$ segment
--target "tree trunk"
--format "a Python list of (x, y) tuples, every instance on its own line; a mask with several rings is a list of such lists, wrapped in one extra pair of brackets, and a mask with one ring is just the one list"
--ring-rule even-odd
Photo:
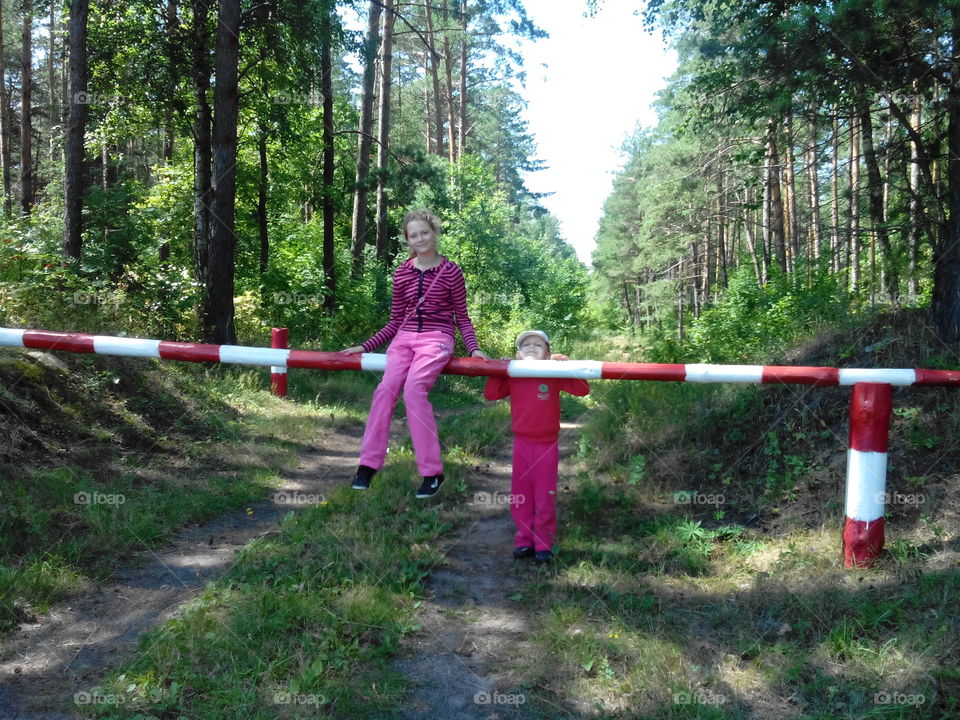
[(832, 117), (832, 129), (831, 152), (832, 165), (831, 172), (831, 192), (832, 196), (831, 219), (832, 226), (831, 233), (831, 262), (832, 270), (835, 274), (839, 274), (841, 257), (840, 240), (840, 204), (839, 177), (840, 173), (839, 156), (839, 109), (834, 105)]
[[(443, 52), (447, 109), (448, 148), (450, 163), (455, 162), (457, 155), (455, 137), (456, 120), (455, 116), (452, 74), (452, 53), (448, 36), (445, 32), (443, 40)], [(448, 19), (447, 0), (443, 0), (444, 18)]]
[(389, 158), (389, 139), (390, 119), (393, 29), (395, 21), (394, 5), (393, 0), (384, 0), (383, 5), (384, 13), (381, 71), (377, 164), (378, 168), (376, 192), (376, 247), (377, 259), (386, 264), (389, 243), (387, 183), (387, 177)]
[(459, 112), (458, 125), (458, 148), (457, 157), (459, 158), (466, 150), (467, 123), (468, 109), (468, 76), (467, 72), (468, 62), (468, 46), (469, 40), (468, 29), (467, 0), (461, 0), (461, 36), (460, 59), (459, 97), (458, 108)]
[(56, 2), (50, 2), (49, 24), (48, 65), (48, 82), (49, 90), (48, 105), (49, 109), (47, 126), (48, 138), (49, 160), (52, 167), (55, 163), (56, 157), (55, 127), (57, 123), (55, 109), (58, 105), (57, 101), (55, 67), (54, 63), (56, 34)]
[(65, 140), (64, 209), (64, 230), (62, 252), (64, 259), (77, 261), (81, 258), (82, 244), (82, 201), (84, 189), (83, 179), (84, 143), (88, 106), (85, 96), (88, 82), (87, 35), (89, 8), (89, 0), (71, 0), (69, 25), (70, 87), (69, 117)]
[[(910, 142), (910, 165), (908, 178), (909, 188), (909, 220), (907, 240), (908, 248), (908, 267), (907, 290), (909, 302), (916, 303), (919, 293), (918, 269), (920, 250), (920, 228), (922, 220), (922, 208), (920, 200), (920, 183), (919, 156), (921, 149), (915, 141)], [(922, 101), (919, 92), (915, 97), (911, 120), (914, 127), (919, 127), (922, 117)]]
[(862, 154), (867, 174), (869, 206), (873, 232), (880, 249), (887, 296), (892, 305), (896, 302), (898, 281), (885, 219), (883, 195), (883, 183), (873, 141), (872, 119), (869, 107), (865, 101), (860, 101), (859, 119)]
[(776, 123), (772, 120), (768, 122), (767, 133), (767, 142), (765, 169), (765, 187), (766, 193), (764, 203), (765, 214), (764, 225), (766, 238), (764, 243), (773, 250), (778, 264), (782, 271), (787, 272), (783, 203), (781, 194), (780, 163), (776, 139)]
[(237, 340), (234, 319), (235, 214), (237, 142), (239, 38), (241, 12), (239, 0), (220, 0), (216, 33), (213, 144), (214, 177), (213, 182), (213, 222), (209, 250), (209, 270), (207, 278), (203, 331), (208, 342), (219, 344), (235, 344)]
[(940, 339), (950, 345), (957, 345), (960, 340), (960, 83), (957, 79), (957, 74), (960, 70), (960, 7), (955, 6), (950, 9), (952, 24), (951, 32), (952, 52), (951, 81), (947, 87), (946, 97), (947, 103), (948, 151), (947, 173), (948, 193), (948, 224), (943, 242), (934, 251), (934, 283), (931, 310), (933, 321)]
[(810, 252), (814, 261), (819, 260), (822, 254), (823, 239), (822, 234), (822, 224), (820, 200), (820, 190), (818, 172), (819, 164), (817, 154), (817, 141), (816, 108), (811, 113), (809, 120), (809, 143), (807, 149), (807, 166), (809, 201), (811, 215), (809, 236), (811, 245)]
[(335, 13), (334, 2), (329, 1), (327, 11), (323, 12), (321, 24), (321, 90), (323, 98), (323, 127), (322, 131), (323, 153), (323, 187), (322, 204), (323, 226), (323, 263), (326, 291), (324, 298), (324, 309), (331, 314), (336, 306), (336, 279), (334, 233), (334, 203), (333, 205), (335, 160), (334, 145), (334, 115), (332, 65), (332, 47), (333, 37), (331, 17)]
[(269, 242), (268, 212), (267, 205), (267, 191), (269, 180), (267, 149), (267, 141), (268, 131), (261, 119), (258, 128), (259, 180), (258, 185), (257, 220), (260, 252), (259, 263), (260, 273), (266, 272), (269, 266), (270, 249)]
[(848, 264), (850, 292), (855, 295), (860, 291), (860, 208), (859, 197), (860, 171), (859, 129), (856, 117), (850, 117), (849, 186), (850, 197), (849, 208), (849, 226), (848, 247), (849, 259)]
[(433, 121), (435, 134), (433, 144), (434, 153), (442, 156), (444, 152), (444, 135), (442, 115), (442, 102), (439, 69), (440, 56), (436, 49), (431, 4), (431, 0), (423, 0), (427, 26), (427, 51), (433, 94)]
[(789, 250), (787, 257), (787, 267), (789, 272), (796, 272), (800, 254), (800, 227), (797, 198), (795, 172), (793, 113), (788, 109), (785, 121), (784, 164), (783, 181), (786, 194), (786, 208), (787, 220), (785, 227), (788, 236), (785, 243)]
[[(166, 103), (164, 111), (164, 122), (162, 156), (165, 162), (173, 161), (175, 135), (172, 103)], [(168, 41), (172, 47), (174, 35), (178, 24), (178, 0), (167, 0), (166, 10), (164, 18), (165, 31)], [(177, 82), (175, 77), (171, 77), (168, 87), (171, 99), (175, 96)]]
[(370, 152), (372, 141), (372, 130), (374, 90), (377, 50), (379, 43), (379, 27), (381, 12), (381, 6), (378, 0), (371, 0), (368, 12), (368, 25), (364, 48), (364, 66), (360, 107), (358, 146), (353, 203), (351, 248), (352, 256), (352, 274), (355, 279), (362, 274), (367, 231), (367, 198), (369, 186)]
[(199, 283), (206, 287), (209, 270), (209, 253), (213, 196), (212, 185), (212, 141), (211, 137), (212, 115), (208, 97), (211, 71), (209, 64), (209, 38), (207, 26), (209, 14), (209, 0), (193, 0), (194, 27), (193, 32), (193, 78), (197, 96), (196, 122), (194, 142), (194, 247), (196, 278)]
[[(7, 216), (11, 214), (12, 207), (10, 167), (11, 163), (10, 145), (11, 141), (11, 118), (8, 97), (6, 87), (6, 59), (4, 53), (0, 53), (0, 173), (2, 177), (3, 207)], [(3, 23), (0, 21), (0, 48), (4, 47)], [(0, 0), (0, 18), (4, 17), (4, 9), (2, 0)]]
[(20, 125), (21, 147), (21, 209), (24, 215), (30, 215), (34, 203), (33, 180), (32, 134), (32, 0), (23, 0), (22, 13), (21, 60), (21, 112)]

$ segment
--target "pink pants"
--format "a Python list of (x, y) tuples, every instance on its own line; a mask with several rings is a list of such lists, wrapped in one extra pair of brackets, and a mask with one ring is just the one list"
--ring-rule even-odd
[(361, 447), (360, 464), (376, 469), (383, 467), (388, 444), (390, 425), (396, 403), (402, 390), (407, 414), (408, 425), (419, 471), (423, 477), (443, 473), (439, 440), (432, 406), (428, 398), (428, 393), (453, 352), (453, 339), (441, 331), (421, 332), (399, 331), (388, 348), (386, 368), (381, 382), (374, 393)]
[(556, 535), (556, 498), (559, 456), (557, 439), (546, 442), (535, 442), (521, 436), (514, 435), (514, 443), (511, 494), (511, 512), (517, 528), (515, 547), (532, 546), (538, 551), (551, 549)]

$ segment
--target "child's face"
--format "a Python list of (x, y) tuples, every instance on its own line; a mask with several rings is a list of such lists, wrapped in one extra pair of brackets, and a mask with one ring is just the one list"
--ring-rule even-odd
[(415, 220), (408, 223), (405, 231), (408, 244), (410, 249), (417, 255), (433, 253), (436, 251), (436, 245), (437, 239), (432, 227), (427, 222), (420, 220)]
[(541, 360), (550, 358), (550, 350), (548, 345), (541, 337), (534, 335), (530, 335), (523, 339), (516, 354), (517, 359), (539, 359)]

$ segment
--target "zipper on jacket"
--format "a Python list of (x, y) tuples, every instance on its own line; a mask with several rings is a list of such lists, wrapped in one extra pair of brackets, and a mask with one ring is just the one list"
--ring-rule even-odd
[(417, 332), (419, 333), (423, 331), (423, 320), (422, 316), (423, 310), (423, 285), (426, 271), (419, 271), (418, 292), (417, 312), (418, 318), (418, 328)]

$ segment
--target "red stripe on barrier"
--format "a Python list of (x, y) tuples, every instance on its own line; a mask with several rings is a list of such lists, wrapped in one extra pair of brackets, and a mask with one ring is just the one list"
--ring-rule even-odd
[(182, 343), (167, 341), (160, 341), (159, 346), (159, 354), (162, 359), (192, 362), (220, 362), (220, 352), (220, 345)]
[(508, 370), (511, 360), (485, 360), (481, 358), (467, 357), (453, 357), (444, 368), (442, 372), (452, 374), (475, 377), (480, 376), (490, 376), (509, 377)]
[(850, 408), (850, 430), (849, 447), (854, 450), (865, 452), (887, 452), (888, 446), (889, 423), (892, 411), (892, 386), (887, 384), (863, 383), (855, 383), (853, 389)]
[(93, 335), (34, 330), (28, 330), (23, 332), (23, 346), (31, 348), (68, 351), (78, 353), (95, 353)]
[(871, 567), (879, 557), (884, 543), (884, 518), (880, 516), (877, 520), (869, 521), (862, 521), (846, 518), (843, 536), (844, 567)]
[(916, 377), (915, 385), (931, 385), (960, 384), (960, 371), (956, 370), (915, 369)]
[(626, 363), (622, 362), (603, 362), (601, 368), (601, 379), (650, 380), (684, 382), (686, 378), (686, 366), (681, 364)]
[(287, 368), (291, 367), (330, 370), (361, 370), (361, 358), (360, 354), (347, 355), (342, 353), (322, 351), (291, 350), (287, 360)]
[(803, 384), (815, 386), (835, 386), (839, 384), (839, 369), (826, 367), (782, 366), (764, 366), (762, 376), (762, 383), (776, 383)]

